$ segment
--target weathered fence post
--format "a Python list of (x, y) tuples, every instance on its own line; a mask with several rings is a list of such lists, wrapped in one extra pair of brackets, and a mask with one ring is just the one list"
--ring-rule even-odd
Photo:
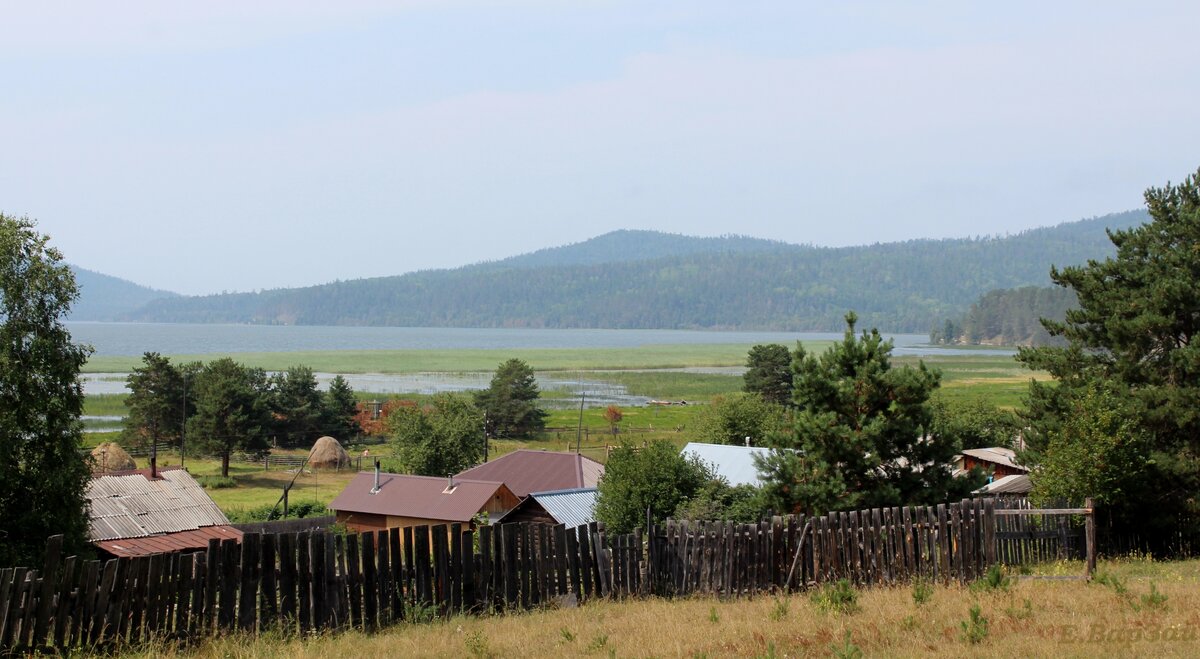
[(1085, 521), (1086, 566), (1086, 576), (1089, 581), (1093, 577), (1096, 570), (1096, 535), (1095, 512), (1095, 503), (1092, 497), (1085, 498), (1085, 508), (1087, 509)]

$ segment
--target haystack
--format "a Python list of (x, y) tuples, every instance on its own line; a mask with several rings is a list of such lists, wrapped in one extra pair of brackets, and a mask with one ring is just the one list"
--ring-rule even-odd
[(308, 461), (309, 467), (319, 469), (336, 469), (350, 466), (350, 456), (336, 439), (330, 436), (324, 436), (317, 440), (310, 451)]
[(114, 442), (103, 442), (90, 452), (93, 459), (93, 472), (98, 474), (103, 473), (136, 469), (137, 465), (131, 456), (120, 446)]

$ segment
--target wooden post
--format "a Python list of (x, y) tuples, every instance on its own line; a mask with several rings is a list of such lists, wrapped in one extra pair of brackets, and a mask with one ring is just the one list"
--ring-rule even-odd
[(364, 630), (373, 631), (377, 628), (377, 606), (378, 600), (377, 593), (378, 583), (376, 569), (375, 534), (369, 531), (361, 534), (360, 538), (364, 605), (363, 613), (364, 617)]
[(54, 535), (47, 539), (42, 575), (42, 585), (33, 637), (31, 643), (35, 647), (41, 646), (47, 632), (51, 611), (51, 606), (59, 562), (64, 539), (64, 535)]
[(1093, 497), (1087, 497), (1085, 501), (1085, 507), (1087, 510), (1085, 521), (1086, 563), (1086, 579), (1091, 580), (1096, 572), (1096, 534), (1095, 511), (1095, 503)]

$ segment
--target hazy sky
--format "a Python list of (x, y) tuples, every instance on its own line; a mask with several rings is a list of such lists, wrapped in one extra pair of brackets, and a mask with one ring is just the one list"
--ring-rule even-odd
[(0, 211), (33, 217), (73, 264), (186, 294), (273, 288), (452, 266), (570, 243), (623, 227), (697, 235), (742, 234), (825, 246), (1010, 232), (1142, 206), (1142, 190), (1181, 179), (1200, 165), (1199, 3), (1064, 2), (918, 3), (744, 2), (374, 2), (114, 0), (100, 3), (3, 2), (0, 13)]

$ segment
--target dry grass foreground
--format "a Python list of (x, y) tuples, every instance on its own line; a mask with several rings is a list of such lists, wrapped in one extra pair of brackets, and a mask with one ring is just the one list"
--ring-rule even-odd
[[(1144, 560), (1103, 561), (1098, 582), (1020, 580), (1005, 589), (983, 590), (955, 587), (934, 587), (926, 603), (916, 604), (912, 586), (859, 591), (856, 612), (839, 613), (817, 604), (809, 594), (730, 601), (699, 597), (673, 601), (658, 599), (593, 603), (581, 607), (492, 617), (459, 617), (427, 624), (402, 624), (372, 636), (355, 632), (303, 640), (284, 640), (270, 634), (254, 638), (235, 636), (211, 640), (189, 651), (162, 644), (143, 650), (139, 656), (224, 657), (612, 657), (855, 657), (892, 656), (1047, 657), (1200, 656), (1200, 560), (1160, 563)], [(970, 640), (970, 608), (978, 605), (987, 631)], [(1058, 570), (1079, 573), (1077, 562)]]

